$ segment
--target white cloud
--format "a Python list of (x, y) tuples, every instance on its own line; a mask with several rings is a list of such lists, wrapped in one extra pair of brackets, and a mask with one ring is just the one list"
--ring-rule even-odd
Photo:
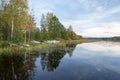
[[(60, 16), (58, 17), (62, 20), (60, 20), (63, 24), (63, 26), (64, 24), (66, 28), (67, 27), (71, 24), (73, 27), (73, 29), (76, 33), (81, 34), (84, 36), (94, 36), (98, 37), (105, 36), (114, 36), (118, 35), (119, 37), (120, 33), (119, 31), (120, 29), (120, 22), (118, 21), (111, 20), (110, 22), (105, 21), (105, 19), (110, 19), (116, 15), (113, 14), (118, 13), (120, 13), (120, 6), (114, 6), (111, 8), (106, 9), (106, 6), (104, 6), (98, 5), (97, 1), (95, 0), (94, 1), (93, 3), (91, 0), (77, 0), (75, 1), (69, 0), (63, 1), (65, 0), (53, 0), (51, 3), (51, 0), (41, 0), (36, 2), (33, 0), (31, 0), (32, 6), (33, 4), (34, 8), (35, 14), (34, 12), (37, 21), (37, 23), (39, 19), (40, 21), (41, 14), (44, 13), (46, 14), (48, 12), (54, 12), (57, 14), (54, 15)], [(76, 9), (79, 9), (81, 6), (85, 9), (87, 14), (81, 13), (79, 10), (77, 13), (73, 11)], [(65, 6), (67, 6), (67, 8), (63, 8), (63, 10), (61, 10), (62, 8), (59, 9), (62, 11), (57, 10), (58, 5)], [(74, 13), (71, 13), (66, 9), (70, 8)], [(70, 19), (70, 18), (74, 18), (75, 19)], [(57, 12), (62, 12), (60, 13)], [(72, 1), (72, 3), (70, 2)], [(39, 26), (38, 24), (37, 26)], [(89, 12), (90, 11), (92, 12)], [(72, 16), (69, 16), (70, 15)]]
[[(111, 52), (111, 53), (106, 54), (108, 53), (101, 53), (101, 55), (107, 55), (112, 56), (116, 56), (120, 55), (120, 45), (119, 47), (120, 43), (119, 42), (113, 43), (115, 42), (111, 42), (101, 41), (101, 42), (87, 43), (78, 45), (78, 46), (82, 46), (82, 48), (92, 51), (103, 51), (107, 50)], [(115, 54), (113, 54), (114, 51)], [(87, 44), (87, 45), (86, 46), (86, 44)]]
[(79, 4), (83, 6), (85, 9), (89, 10), (91, 6), (92, 7), (96, 6), (96, 4), (92, 4), (94, 3), (90, 0), (77, 0)]
[(115, 21), (107, 22), (103, 21), (104, 19), (114, 14), (115, 13), (120, 13), (120, 6), (115, 7), (108, 10), (104, 10), (103, 7), (100, 6), (96, 8), (95, 11), (90, 14), (86, 15), (85, 16), (83, 19), (67, 20), (63, 21), (64, 25), (67, 26), (70, 24), (73, 25), (73, 28), (75, 32), (84, 36), (99, 37), (114, 36), (120, 36), (120, 30), (119, 32), (120, 28), (120, 23), (118, 20), (117, 22)]
[(115, 13), (120, 13), (120, 6), (115, 7), (105, 10), (107, 9), (103, 9), (105, 8), (100, 6), (98, 7), (97, 7), (95, 11), (91, 14), (90, 14), (86, 16), (90, 18), (88, 19), (98, 20), (108, 17), (114, 14)]
[(82, 34), (83, 36), (90, 37), (88, 36), (95, 37), (107, 37), (120, 36), (120, 30), (119, 32), (120, 28), (120, 23), (112, 22), (114, 23), (98, 23), (101, 24), (102, 27), (95, 27), (97, 26), (90, 28), (83, 30), (85, 31), (79, 32), (78, 33), (78, 34)]

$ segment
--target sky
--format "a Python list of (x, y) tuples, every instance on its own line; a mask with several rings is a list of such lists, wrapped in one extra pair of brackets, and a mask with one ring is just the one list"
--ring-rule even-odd
[(40, 27), (40, 22), (41, 16), (42, 14), (46, 14), (48, 12), (53, 12), (59, 19), (62, 24), (63, 24), (67, 29), (69, 25), (72, 25), (73, 29), (78, 35), (82, 35), (84, 37), (107, 37), (120, 36), (120, 0), (29, 0), (29, 8), (30, 10), (33, 9), (33, 14), (35, 15), (35, 19), (36, 21), (37, 27)]

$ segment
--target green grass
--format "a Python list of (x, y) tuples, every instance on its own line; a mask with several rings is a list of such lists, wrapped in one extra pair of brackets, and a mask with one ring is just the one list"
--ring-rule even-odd
[(65, 44), (61, 43), (57, 43), (59, 44), (41, 44), (31, 45), (28, 47), (23, 47), (19, 46), (15, 47), (8, 47), (0, 48), (0, 53), (7, 53), (5, 52), (14, 53), (14, 52), (18, 53), (22, 51), (30, 52), (36, 50), (40, 50), (44, 49), (49, 48), (61, 47), (65, 47)]
[(15, 53), (28, 52), (37, 51), (35, 50), (39, 51), (38, 50), (40, 51), (44, 49), (51, 48), (58, 48), (63, 47), (61, 48), (70, 47), (75, 47), (77, 44), (89, 42), (93, 42), (96, 40), (88, 40), (82, 39), (80, 40), (71, 40), (61, 41), (60, 43), (54, 44), (49, 44), (45, 43), (39, 44), (30, 44), (30, 46), (28, 47), (19, 46), (15, 47), (8, 47), (10, 46), (6, 47), (0, 48), (0, 53)]

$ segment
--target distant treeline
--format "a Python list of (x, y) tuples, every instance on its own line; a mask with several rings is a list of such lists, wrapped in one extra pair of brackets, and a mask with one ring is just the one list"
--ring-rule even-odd
[(0, 43), (4, 42), (19, 43), (23, 43), (30, 42), (32, 40), (36, 40), (41, 41), (53, 39), (63, 39), (67, 40), (72, 39), (70, 40), (76, 39), (80, 39), (81, 37), (82, 36), (78, 36), (73, 30), (71, 24), (68, 29), (65, 28), (56, 16), (52, 13), (47, 13), (46, 16), (43, 14), (40, 21), (41, 27), (36, 27), (34, 16), (32, 10), (30, 11), (28, 11), (28, 0), (0, 0)]
[(84, 39), (89, 39), (103, 41), (101, 40), (108, 41), (120, 41), (120, 36), (115, 36), (117, 37), (106, 37), (102, 38), (104, 37), (98, 38), (86, 38)]
[(116, 41), (120, 41), (120, 37), (112, 37), (110, 38), (102, 38), (102, 40), (107, 40)]

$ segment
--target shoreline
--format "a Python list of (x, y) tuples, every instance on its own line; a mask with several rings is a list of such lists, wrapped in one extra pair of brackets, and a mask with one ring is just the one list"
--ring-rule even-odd
[(55, 48), (62, 47), (63, 48), (68, 47), (72, 47), (78, 44), (91, 42), (95, 42), (95, 40), (88, 40), (82, 39), (84, 40), (70, 40), (64, 41), (60, 41), (60, 43), (54, 43), (50, 44), (46, 43), (36, 44), (29, 44), (31, 45), (27, 47), (23, 46), (19, 46), (11, 47), (9, 46), (1, 48), (3, 47), (0, 47), (0, 53), (7, 52), (11, 53), (14, 52), (25, 51), (30, 52), (36, 50), (41, 50), (49, 48)]

